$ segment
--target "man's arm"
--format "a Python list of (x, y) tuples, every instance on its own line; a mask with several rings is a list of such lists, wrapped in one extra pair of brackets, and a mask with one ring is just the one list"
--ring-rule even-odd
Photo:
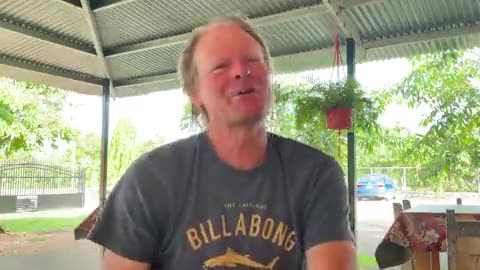
[(319, 166), (320, 170), (319, 174), (312, 182), (306, 195), (307, 201), (305, 219), (305, 227), (304, 242), (306, 253), (307, 270), (356, 270), (356, 255), (353, 236), (350, 229), (348, 218), (348, 213), (347, 192), (344, 174), (339, 164), (333, 158), (329, 157), (323, 160)]
[(121, 256), (107, 249), (106, 249), (104, 254), (103, 265), (103, 270), (149, 270), (150, 268), (150, 264), (131, 260)]
[(317, 245), (311, 248), (307, 252), (307, 270), (357, 270), (356, 255), (355, 249), (351, 241), (336, 241)]
[(167, 199), (159, 179), (152, 172), (152, 167), (145, 155), (133, 163), (127, 170), (115, 186), (105, 203), (96, 220), (95, 224), (86, 238), (105, 248), (103, 263), (105, 270), (139, 270), (150, 269), (149, 265), (153, 264), (158, 255), (158, 248), (163, 238), (163, 232), (167, 222), (166, 209)]

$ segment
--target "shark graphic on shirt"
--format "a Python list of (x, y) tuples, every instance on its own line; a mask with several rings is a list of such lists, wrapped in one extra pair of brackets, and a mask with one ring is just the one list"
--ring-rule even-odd
[(242, 255), (236, 252), (230, 248), (228, 248), (225, 254), (206, 260), (203, 265), (203, 268), (206, 269), (218, 267), (228, 267), (232, 268), (241, 265), (249, 267), (255, 269), (269, 270), (273, 270), (275, 265), (280, 258), (281, 257), (276, 257), (269, 263), (265, 265), (250, 258), (250, 255)]

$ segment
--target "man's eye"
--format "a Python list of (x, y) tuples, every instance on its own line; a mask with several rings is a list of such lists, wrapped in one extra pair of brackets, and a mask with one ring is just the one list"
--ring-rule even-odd
[(249, 57), (248, 59), (247, 57), (247, 62), (251, 63), (255, 63), (259, 61), (260, 60), (256, 57)]
[(221, 63), (216, 65), (215, 65), (213, 69), (214, 71), (217, 70), (223, 69), (227, 67), (227, 64), (225, 63)]

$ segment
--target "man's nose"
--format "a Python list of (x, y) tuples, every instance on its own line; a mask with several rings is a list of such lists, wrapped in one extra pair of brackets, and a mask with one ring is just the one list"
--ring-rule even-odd
[(236, 63), (232, 69), (235, 79), (240, 79), (245, 77), (251, 75), (250, 67), (245, 63)]

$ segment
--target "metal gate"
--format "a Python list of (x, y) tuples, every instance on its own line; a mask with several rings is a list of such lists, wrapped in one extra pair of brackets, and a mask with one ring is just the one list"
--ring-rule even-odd
[(83, 207), (85, 199), (85, 169), (73, 167), (75, 166), (58, 165), (34, 161), (5, 161), (0, 163), (0, 213), (9, 213), (24, 210), (39, 210), (59, 208), (64, 208)]

